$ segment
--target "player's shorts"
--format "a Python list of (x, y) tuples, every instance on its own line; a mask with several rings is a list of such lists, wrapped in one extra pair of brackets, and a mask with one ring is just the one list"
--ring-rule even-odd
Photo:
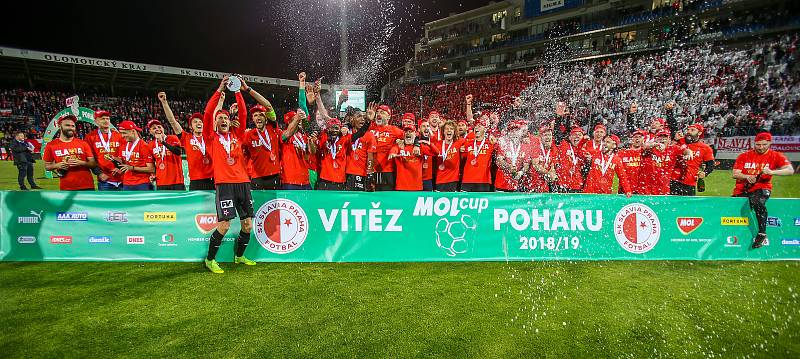
[(183, 184), (174, 184), (172, 185), (157, 185), (156, 188), (159, 191), (185, 191), (185, 185)]
[(203, 190), (215, 190), (215, 186), (214, 181), (211, 177), (206, 179), (190, 180), (189, 191)]
[(229, 184), (225, 183), (216, 185), (216, 205), (218, 221), (229, 221), (237, 217), (237, 212), (240, 220), (254, 217), (254, 212), (253, 203), (250, 186), (250, 183), (235, 183)]
[(459, 183), (460, 182), (454, 181), (456, 182), (443, 183), (439, 184), (437, 183), (435, 187), (437, 192), (454, 192), (458, 191)]
[(461, 191), (466, 192), (493, 192), (493, 189), (491, 184), (481, 183), (462, 183), (461, 186)]
[(392, 172), (382, 172), (380, 173), (376, 173), (376, 191), (395, 191), (395, 174)]
[(678, 181), (671, 180), (670, 185), (670, 194), (674, 195), (685, 196), (696, 196), (696, 186), (687, 185)]
[(351, 174), (346, 174), (346, 191), (365, 191), (366, 176), (355, 175)]
[(253, 178), (251, 181), (252, 190), (279, 190), (281, 187), (280, 174), (274, 174), (276, 175)]
[(345, 183), (340, 183), (329, 181), (323, 179), (319, 179), (316, 184), (316, 190), (337, 191), (344, 191), (345, 189)]

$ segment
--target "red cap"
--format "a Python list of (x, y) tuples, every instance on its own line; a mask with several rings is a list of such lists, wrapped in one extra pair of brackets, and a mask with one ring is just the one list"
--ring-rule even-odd
[(768, 132), (760, 132), (762, 133), (758, 133), (755, 137), (755, 141), (772, 141), (772, 135)]
[(403, 131), (416, 131), (416, 129), (414, 125), (412, 124), (405, 124), (403, 127)]
[(518, 119), (508, 124), (507, 129), (511, 129), (527, 127), (527, 121), (520, 119)]
[(583, 134), (584, 132), (582, 128), (576, 126), (571, 129), (570, 134), (571, 135), (576, 133)]
[(632, 132), (632, 136), (639, 135), (645, 137), (647, 134), (647, 132), (643, 130), (639, 129), (636, 130)]
[(671, 136), (671, 132), (667, 129), (662, 130), (658, 131), (656, 135), (660, 137), (661, 136), (665, 136), (669, 137)]
[(224, 114), (230, 116), (230, 114), (227, 110), (223, 109), (219, 109), (215, 114), (214, 118), (216, 119), (217, 116), (221, 114)]
[(133, 121), (129, 120), (126, 120), (122, 122), (116, 127), (121, 130), (132, 130), (141, 131), (142, 129), (137, 126), (136, 125)]
[(412, 123), (416, 122), (416, 118), (414, 114), (412, 113), (404, 113), (402, 117), (402, 121), (406, 121), (408, 120), (412, 122)]
[(607, 136), (607, 137), (611, 139), (615, 142), (617, 146), (619, 146), (621, 141), (620, 142), (620, 138), (617, 135), (611, 134)]
[(659, 118), (654, 118), (654, 121), (656, 121), (662, 124), (663, 125), (667, 124), (666, 123), (666, 120), (664, 118), (658, 117)]
[(251, 114), (257, 112), (261, 112), (266, 113), (267, 111), (267, 109), (263, 106), (259, 104), (256, 104), (249, 109), (249, 111)]
[(94, 117), (96, 119), (100, 117), (107, 116), (109, 116), (110, 118), (110, 114), (108, 111), (104, 110), (97, 110), (96, 112), (95, 110)]
[(544, 125), (539, 128), (539, 133), (551, 132), (553, 131), (551, 127), (548, 125)]
[(288, 111), (284, 116), (284, 122), (288, 124), (289, 123), (290, 123), (297, 113), (294, 111)]
[(333, 126), (341, 126), (341, 122), (339, 119), (335, 118), (331, 118), (327, 121), (326, 126), (326, 128), (329, 128)]
[(704, 131), (704, 126), (703, 128), (702, 124), (696, 123), (689, 126), (687, 127), (689, 128), (693, 128), (697, 129), (700, 133), (701, 135)]
[(605, 125), (601, 124), (597, 124), (594, 128), (594, 131), (597, 131), (598, 129), (602, 129), (602, 130), (607, 132), (607, 129)]
[(199, 113), (193, 113), (189, 116), (188, 121), (190, 122), (194, 119), (196, 118), (203, 119), (203, 115)]
[(157, 119), (152, 119), (148, 121), (146, 127), (147, 128), (149, 129), (152, 126), (157, 124), (163, 126), (161, 122)]
[(467, 121), (463, 119), (458, 121), (457, 120), (457, 124), (463, 124), (461, 123), (466, 124), (467, 124)]
[(440, 116), (439, 112), (434, 110), (432, 111), (430, 111), (429, 116), (429, 117), (435, 114), (435, 115)]
[(77, 118), (74, 115), (70, 114), (66, 114), (59, 117), (56, 124), (60, 126), (61, 122), (65, 120), (72, 120), (73, 122), (77, 122)]
[(474, 126), (481, 126), (486, 127), (488, 124), (488, 119), (483, 116), (480, 116), (474, 120)]
[(391, 109), (388, 105), (381, 105), (376, 109), (379, 111), (384, 111), (388, 113), (390, 115), (392, 114)]
[(424, 118), (421, 119), (417, 122), (417, 126), (421, 126), (423, 122), (424, 123), (429, 123), (429, 120)]

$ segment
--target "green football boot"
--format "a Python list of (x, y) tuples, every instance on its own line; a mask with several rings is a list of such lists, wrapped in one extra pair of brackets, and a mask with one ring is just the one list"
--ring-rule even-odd
[(206, 259), (204, 260), (205, 264), (205, 267), (213, 273), (217, 274), (221, 274), (225, 272), (221, 268), (216, 260), (210, 260)]

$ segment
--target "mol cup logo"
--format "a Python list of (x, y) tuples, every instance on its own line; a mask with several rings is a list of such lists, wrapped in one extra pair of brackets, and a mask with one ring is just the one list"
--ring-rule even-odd
[(278, 254), (287, 254), (293, 252), (302, 245), (308, 235), (309, 225), (308, 218), (301, 206), (291, 200), (285, 199), (273, 199), (263, 204), (256, 213), (255, 218), (255, 236), (261, 246), (271, 252)]
[(687, 235), (691, 233), (697, 229), (703, 222), (703, 217), (679, 217), (676, 219), (678, 228), (682, 234)]
[(767, 221), (767, 226), (772, 227), (782, 227), (782, 222), (780, 219), (780, 218), (772, 216), (768, 216)]
[(217, 224), (218, 220), (216, 214), (212, 214), (208, 213), (209, 214), (197, 214), (195, 217), (195, 223), (198, 230), (204, 234), (209, 234), (217, 228)]
[(57, 212), (57, 221), (62, 221), (73, 222), (84, 221), (84, 222), (88, 220), (88, 212)]
[(117, 223), (128, 223), (127, 212), (117, 211), (107, 211), (106, 213), (105, 220), (106, 222)]
[(43, 211), (38, 211), (38, 212), (31, 210), (27, 216), (18, 216), (18, 224), (38, 224), (40, 223), (42, 219), (42, 215)]
[(614, 230), (615, 236), (619, 244), (627, 251), (636, 254), (642, 254), (647, 252), (653, 248), (659, 241), (661, 228), (659, 219), (655, 212), (649, 207), (643, 204), (637, 203), (633, 203), (622, 208), (616, 215), (614, 223)]
[(32, 236), (19, 236), (17, 240), (19, 244), (32, 244), (36, 242), (36, 237)]
[(143, 218), (144, 222), (176, 222), (176, 218), (177, 216), (176, 212), (144, 212), (144, 216)]
[(721, 225), (724, 226), (748, 226), (749, 224), (749, 218), (745, 217), (721, 217)]
[(50, 239), (50, 243), (53, 244), (72, 244), (72, 236), (51, 236)]
[(126, 243), (130, 245), (141, 245), (145, 243), (145, 237), (143, 236), (127, 236), (126, 239)]

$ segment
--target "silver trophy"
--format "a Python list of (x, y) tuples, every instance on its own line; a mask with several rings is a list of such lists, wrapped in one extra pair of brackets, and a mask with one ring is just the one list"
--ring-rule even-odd
[(235, 74), (232, 74), (229, 78), (226, 85), (227, 89), (232, 92), (236, 92), (240, 91), (242, 84), (241, 80), (239, 76)]

